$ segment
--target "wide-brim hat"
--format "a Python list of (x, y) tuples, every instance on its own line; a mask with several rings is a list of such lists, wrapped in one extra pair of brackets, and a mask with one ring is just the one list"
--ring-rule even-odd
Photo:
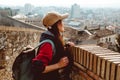
[(62, 20), (68, 17), (69, 14), (68, 13), (62, 14), (61, 14), (57, 12), (49, 12), (44, 16), (42, 21), (44, 26), (47, 28), (50, 26), (51, 26), (57, 22), (57, 21)]

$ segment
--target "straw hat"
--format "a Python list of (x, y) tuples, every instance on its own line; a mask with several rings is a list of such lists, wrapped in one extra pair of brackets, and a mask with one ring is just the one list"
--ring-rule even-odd
[(68, 13), (64, 14), (61, 14), (57, 12), (50, 12), (46, 14), (43, 18), (43, 24), (47, 29), (50, 25), (51, 26), (57, 22), (57, 21), (62, 20), (68, 17)]

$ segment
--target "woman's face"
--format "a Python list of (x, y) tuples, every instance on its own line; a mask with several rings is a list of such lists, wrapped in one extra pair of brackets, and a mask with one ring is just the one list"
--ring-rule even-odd
[(59, 33), (60, 32), (64, 32), (64, 26), (62, 21), (61, 20), (58, 24)]

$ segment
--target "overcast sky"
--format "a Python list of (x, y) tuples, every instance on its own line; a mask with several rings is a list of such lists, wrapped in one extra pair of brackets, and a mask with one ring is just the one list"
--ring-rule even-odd
[(77, 3), (77, 4), (81, 6), (79, 7), (117, 7), (118, 8), (119, 7), (120, 9), (120, 0), (0, 0), (0, 5), (13, 6), (24, 6), (24, 4), (29, 3), (35, 6), (58, 6), (69, 7), (75, 3)]

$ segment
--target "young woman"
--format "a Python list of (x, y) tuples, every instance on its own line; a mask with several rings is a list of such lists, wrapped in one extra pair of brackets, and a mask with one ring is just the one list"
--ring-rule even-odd
[[(72, 63), (71, 61), (72, 59), (70, 60), (68, 55), (66, 54), (65, 45), (63, 39), (63, 35), (60, 33), (64, 32), (63, 18), (64, 19), (68, 17), (68, 14), (60, 14), (56, 12), (50, 12), (48, 13), (47, 13), (43, 19), (43, 24), (47, 29), (47, 31), (43, 33), (42, 34), (40, 40), (41, 41), (43, 41), (47, 39), (51, 40), (54, 44), (55, 46), (55, 50), (52, 49), (52, 45), (48, 42), (43, 43), (39, 48), (38, 51), (38, 55), (32, 60), (33, 68), (34, 80), (61, 80), (61, 75), (60, 77), (59, 71), (63, 72), (63, 68), (65, 68)], [(68, 75), (67, 77), (69, 77)]]

